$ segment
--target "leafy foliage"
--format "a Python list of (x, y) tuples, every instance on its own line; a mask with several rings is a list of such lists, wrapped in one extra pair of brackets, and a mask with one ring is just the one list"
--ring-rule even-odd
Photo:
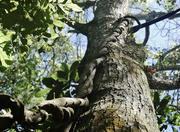
[(177, 0), (157, 0), (157, 2), (160, 6), (161, 5), (166, 9), (170, 11), (174, 9), (175, 6), (177, 6), (176, 1)]
[[(43, 41), (47, 42), (51, 45), (55, 39), (59, 37), (58, 33), (65, 27), (65, 25), (62, 19), (67, 18), (65, 19), (69, 19), (69, 16), (71, 11), (75, 11), (79, 12), (83, 10), (75, 4), (70, 0), (68, 0), (64, 2), (64, 0), (38, 0), (40, 1), (34, 0), (21, 0), (23, 1), (15, 0), (1, 0), (0, 3), (0, 24), (1, 22), (0, 29), (1, 29), (0, 36), (1, 42), (0, 40), (1, 45), (0, 50), (2, 50), (8, 55), (12, 55), (18, 52), (23, 53), (29, 52), (28, 51), (30, 47), (33, 43), (28, 40), (31, 40), (31, 38), (36, 38), (37, 41)], [(0, 56), (1, 61), (3, 61), (2, 63), (3, 67), (1, 68), (3, 71), (4, 67), (4, 61), (2, 56)], [(38, 51), (42, 52), (42, 48)]]
[[(35, 44), (30, 46), (28, 51), (26, 53), (22, 53), (18, 52), (13, 56), (11, 57), (9, 63), (6, 58), (4, 61), (6, 61), (5, 65), (1, 65), (1, 68), (4, 67), (4, 71), (0, 74), (0, 92), (6, 93), (10, 94), (19, 99), (25, 104), (31, 106), (33, 106), (38, 103), (44, 100), (44, 96), (51, 90), (42, 90), (42, 94), (40, 91), (44, 87), (41, 81), (44, 76), (47, 76), (54, 73), (54, 70), (57, 69), (62, 61), (72, 61), (73, 58), (67, 58), (66, 56), (71, 54), (73, 50), (73, 48), (69, 41), (68, 37), (66, 37), (63, 35), (59, 33), (58, 40), (57, 38), (58, 41), (53, 42), (53, 47), (48, 45), (42, 41), (38, 41), (35, 39), (31, 39), (32, 43), (37, 43)], [(41, 51), (38, 49), (43, 49), (43, 52), (39, 52)], [(55, 52), (59, 54), (57, 56)], [(8, 57), (5, 53), (4, 54)], [(10, 64), (8, 65), (6, 63)]]
[(169, 105), (171, 100), (171, 96), (169, 95), (164, 96), (161, 100), (162, 95), (163, 94), (157, 91), (156, 90), (153, 94), (153, 100), (154, 106), (156, 113), (158, 121), (159, 126), (161, 131), (166, 130), (168, 127), (168, 125), (171, 125), (172, 129), (174, 130), (172, 131), (177, 131), (175, 126), (180, 126), (180, 115), (178, 111), (178, 110), (175, 105)]
[(75, 61), (71, 66), (70, 69), (67, 63), (61, 63), (61, 67), (60, 70), (58, 70), (56, 74), (55, 74), (50, 77), (46, 77), (42, 80), (43, 84), (47, 86), (48, 88), (52, 88), (51, 89), (47, 96), (47, 99), (51, 99), (56, 98), (67, 96), (70, 97), (74, 95), (73, 92), (73, 90), (76, 90), (71, 87), (77, 86), (76, 85), (79, 79), (78, 71), (79, 61)]

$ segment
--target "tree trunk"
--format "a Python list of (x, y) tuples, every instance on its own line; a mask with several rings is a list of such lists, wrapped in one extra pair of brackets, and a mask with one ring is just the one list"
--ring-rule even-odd
[(95, 12), (95, 18), (89, 25), (87, 37), (88, 37), (88, 45), (86, 53), (81, 63), (83, 70), (79, 80), (81, 80), (77, 95), (79, 97), (87, 97), (90, 101), (90, 109), (81, 116), (77, 124), (78, 131), (89, 132), (137, 132), (157, 132), (159, 131), (153, 106), (150, 94), (150, 90), (146, 76), (143, 70), (143, 63), (146, 58), (144, 47), (135, 43), (128, 35), (128, 31), (129, 21), (123, 16), (126, 16), (128, 11), (128, 0), (97, 0), (97, 8)]

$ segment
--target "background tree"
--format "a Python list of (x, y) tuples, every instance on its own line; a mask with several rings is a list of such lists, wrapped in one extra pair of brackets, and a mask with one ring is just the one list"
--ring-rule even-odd
[[(1, 82), (1, 88), (3, 93), (9, 93), (23, 102), (21, 102), (7, 95), (1, 94), (0, 99), (1, 101), (0, 108), (10, 108), (12, 116), (6, 114), (2, 116), (0, 121), (4, 124), (1, 129), (13, 127), (18, 131), (34, 129), (40, 129), (44, 131), (67, 131), (71, 130), (88, 131), (134, 131), (138, 130), (143, 131), (158, 131), (155, 112), (158, 118), (158, 123), (161, 131), (166, 129), (169, 124), (175, 132), (179, 124), (179, 111), (178, 102), (179, 94), (178, 65), (179, 61), (178, 42), (172, 49), (161, 52), (155, 53), (144, 47), (148, 39), (150, 25), (167, 18), (175, 20), (179, 15), (179, 9), (169, 13), (173, 9), (178, 6), (176, 1), (164, 1), (158, 0), (157, 3), (163, 8), (164, 12), (156, 12), (149, 8), (144, 3), (148, 1), (131, 1), (131, 9), (136, 8), (137, 14), (132, 15), (127, 12), (129, 1), (110, 1), (104, 0), (94, 1), (73, 1), (67, 0), (63, 1), (59, 0), (33, 1), (15, 1), (1, 1), (2, 11), (1, 17), (2, 37), (1, 68), (1, 77), (7, 80)], [(57, 63), (69, 60), (68, 54), (62, 52), (63, 46), (67, 51), (66, 45), (72, 47), (68, 44), (67, 37), (63, 35), (59, 32), (64, 28), (64, 22), (75, 29), (73, 32), (82, 33), (88, 37), (88, 45), (86, 53), (80, 64), (79, 70), (80, 76), (79, 85), (76, 90), (76, 96), (85, 99), (73, 98), (60, 98), (49, 101), (45, 101), (32, 109), (28, 110), (24, 107), (23, 103), (30, 107), (38, 103), (44, 95), (48, 93), (47, 99), (51, 99), (66, 96), (73, 96), (72, 87), (76, 87), (79, 77), (77, 73), (78, 61), (74, 62), (70, 67), (67, 63), (62, 63), (60, 69)], [(81, 14), (72, 11), (81, 11), (80, 5), (85, 10), (91, 6), (95, 7), (94, 19), (86, 24), (79, 24), (86, 21), (78, 18)], [(146, 29), (146, 37), (143, 45), (135, 42), (134, 33), (143, 27)], [(156, 90), (152, 94), (154, 102), (154, 108), (150, 98), (149, 85), (151, 89), (166, 90), (174, 90), (174, 93), (163, 93)], [(154, 58), (153, 65), (144, 67), (144, 60), (147, 58), (146, 51)], [(61, 55), (66, 57), (57, 57), (59, 42), (60, 40)], [(42, 81), (49, 89), (43, 89), (40, 80), (45, 77)], [(8, 74), (12, 72), (20, 79), (14, 79), (13, 76)], [(133, 27), (132, 22), (135, 20), (139, 25)], [(145, 20), (146, 23), (140, 24), (139, 20)], [(143, 9), (138, 5), (140, 2), (143, 7)], [(67, 32), (67, 27), (62, 31)], [(12, 58), (17, 59), (16, 63)], [(21, 123), (21, 127), (16, 126)], [(39, 73), (35, 72), (39, 69)], [(25, 99), (22, 95), (26, 96)]]

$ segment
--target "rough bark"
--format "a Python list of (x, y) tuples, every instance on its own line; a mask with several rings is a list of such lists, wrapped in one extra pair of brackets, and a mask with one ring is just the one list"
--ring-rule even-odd
[(149, 87), (148, 83), (147, 78), (143, 70), (142, 65), (146, 57), (143, 45), (137, 45), (135, 42), (128, 40), (128, 27), (129, 23), (124, 17), (128, 12), (128, 0), (97, 0), (97, 8), (95, 12), (95, 16), (94, 20), (89, 26), (87, 34), (88, 38), (88, 45), (86, 53), (81, 63), (82, 74), (80, 74), (80, 84), (78, 90), (77, 97), (88, 97), (90, 104), (90, 109), (82, 115), (76, 124), (78, 131), (89, 132), (115, 132), (131, 132), (129, 131), (138, 132), (157, 132), (159, 131), (153, 106), (151, 99)]
[(149, 85), (151, 89), (162, 90), (173, 90), (180, 89), (180, 78), (172, 80), (168, 79), (166, 79), (158, 78), (154, 76), (152, 76), (148, 77), (148, 79)]
[[(52, 126), (49, 130), (55, 132), (61, 131), (66, 132), (70, 131), (89, 132), (159, 132), (158, 126), (154, 109), (151, 99), (149, 86), (147, 78), (144, 72), (143, 63), (146, 58), (146, 54), (143, 45), (137, 45), (128, 33), (129, 27), (129, 22), (126, 16), (128, 12), (128, 0), (97, 0), (96, 2), (97, 8), (95, 12), (95, 17), (93, 21), (86, 25), (84, 24), (74, 24), (74, 27), (88, 36), (88, 45), (86, 53), (81, 63), (80, 68), (82, 70), (80, 76), (80, 84), (77, 90), (77, 98), (61, 98), (43, 102), (33, 110), (26, 110), (21, 102), (14, 99), (10, 96), (2, 94), (0, 96), (1, 103), (0, 104), (0, 109), (9, 108), (11, 109), (11, 116), (0, 117), (0, 122), (8, 123), (6, 125), (0, 127), (1, 130), (16, 125), (16, 121), (24, 126), (33, 127), (44, 121), (52, 118), (53, 121)], [(82, 114), (78, 114), (86, 107), (88, 109)], [(68, 24), (73, 26), (73, 24), (67, 22)], [(75, 119), (79, 116), (78, 120)], [(76, 122), (72, 121), (76, 120)]]

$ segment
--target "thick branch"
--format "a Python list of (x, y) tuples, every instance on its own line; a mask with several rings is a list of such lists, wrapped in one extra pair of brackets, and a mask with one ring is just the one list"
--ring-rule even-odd
[(146, 27), (145, 28), (145, 37), (143, 42), (143, 46), (146, 46), (147, 43), (149, 38), (150, 32), (150, 27), (148, 26)]
[(62, 98), (59, 98), (51, 100), (48, 100), (43, 102), (38, 106), (41, 107), (45, 105), (50, 104), (51, 104), (61, 107), (68, 107), (83, 106), (88, 106), (89, 104), (88, 99), (75, 98), (71, 98), (66, 97)]
[(65, 23), (69, 26), (75, 29), (77, 31), (75, 32), (81, 33), (85, 35), (87, 35), (88, 28), (88, 24), (83, 24), (76, 22), (73, 21), (69, 19), (64, 18), (60, 20)]
[[(149, 14), (138, 13), (140, 14), (133, 14), (133, 16), (137, 18), (139, 20), (146, 20), (144, 21), (155, 19), (155, 18), (168, 14), (165, 12), (159, 12), (152, 11), (152, 12), (147, 13)], [(178, 13), (166, 19), (171, 19), (169, 20), (173, 19), (178, 18), (180, 17), (180, 13)]]
[(150, 77), (148, 77), (148, 81), (151, 89), (164, 90), (173, 90), (180, 89), (180, 79), (174, 80), (166, 79), (162, 79), (152, 76)]
[(0, 118), (0, 131), (2, 131), (8, 128), (12, 128), (14, 123), (15, 123), (15, 122), (12, 115), (1, 115)]
[(160, 68), (152, 67), (156, 69), (156, 71), (161, 71), (174, 70), (180, 70), (180, 65), (176, 65), (172, 66), (164, 66), (158, 67)]
[(10, 108), (12, 112), (10, 113), (13, 115), (4, 115), (0, 116), (0, 130), (5, 130), (3, 129), (12, 128), (14, 124), (15, 126), (16, 121), (24, 127), (28, 127), (29, 128), (33, 127), (37, 127), (38, 124), (48, 120), (52, 120), (55, 124), (55, 127), (52, 128), (52, 131), (54, 132), (62, 130), (62, 131), (69, 130), (71, 127), (72, 121), (71, 121), (75, 116), (76, 115), (80, 114), (79, 111), (82, 107), (86, 107), (90, 104), (89, 103), (88, 99), (74, 98), (60, 98), (52, 100), (45, 101), (40, 104), (32, 109), (29, 110), (25, 109), (23, 104), (19, 101), (15, 99), (8, 95), (2, 94), (0, 94), (0, 101), (1, 99), (0, 105), (0, 109)]
[(11, 114), (13, 115), (13, 119), (19, 122), (22, 122), (20, 121), (24, 120), (24, 106), (19, 100), (15, 99), (8, 95), (4, 94), (0, 94), (0, 109), (4, 109), (9, 108), (11, 109)]
[(176, 14), (176, 13), (180, 11), (180, 8), (176, 10), (168, 13), (164, 15), (150, 21), (144, 23), (140, 25), (135, 26), (131, 28), (131, 33), (135, 33), (136, 32), (140, 29), (151, 25), (163, 20), (167, 18), (171, 17)]

